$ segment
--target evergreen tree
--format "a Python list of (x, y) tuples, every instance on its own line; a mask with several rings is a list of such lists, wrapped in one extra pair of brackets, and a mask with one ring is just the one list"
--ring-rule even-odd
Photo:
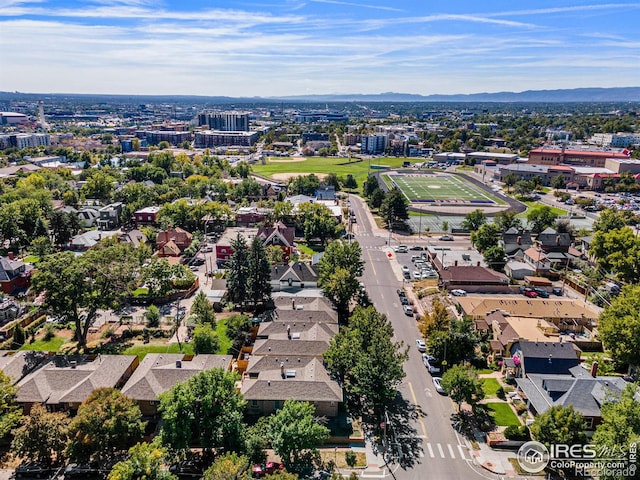
[(387, 193), (380, 207), (380, 214), (388, 225), (393, 225), (399, 221), (408, 219), (408, 203), (406, 198), (398, 188), (394, 188)]
[(262, 240), (256, 236), (251, 243), (248, 254), (248, 266), (247, 289), (249, 298), (252, 300), (254, 305), (267, 301), (271, 296), (271, 286), (270, 282), (271, 268)]
[(231, 246), (233, 253), (227, 265), (227, 269), (229, 270), (227, 283), (229, 300), (234, 303), (243, 306), (248, 294), (248, 287), (247, 283), (248, 275), (248, 250), (246, 241), (242, 235), (238, 234), (236, 239), (231, 242)]

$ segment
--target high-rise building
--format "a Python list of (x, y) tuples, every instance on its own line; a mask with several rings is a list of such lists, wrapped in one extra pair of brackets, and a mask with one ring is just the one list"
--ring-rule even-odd
[(249, 114), (241, 112), (223, 112), (219, 113), (202, 113), (198, 115), (198, 126), (207, 126), (209, 129), (219, 131), (249, 131)]
[(376, 135), (363, 135), (361, 139), (361, 152), (365, 154), (376, 154), (383, 153), (385, 149), (386, 145), (387, 139), (386, 135), (374, 134)]

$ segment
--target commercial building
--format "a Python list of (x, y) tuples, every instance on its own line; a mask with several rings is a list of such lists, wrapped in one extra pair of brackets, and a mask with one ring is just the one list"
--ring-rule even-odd
[(259, 133), (254, 131), (215, 131), (212, 130), (208, 131), (196, 132), (195, 137), (194, 146), (197, 148), (210, 148), (220, 146), (252, 146), (258, 139)]
[(155, 146), (164, 141), (168, 142), (170, 145), (177, 146), (186, 141), (191, 141), (192, 137), (191, 133), (187, 131), (171, 131), (155, 130), (153, 131), (145, 131), (144, 134), (148, 145)]
[(626, 153), (607, 150), (572, 150), (563, 148), (559, 149), (558, 148), (542, 147), (543, 148), (534, 149), (529, 152), (528, 163), (538, 165), (555, 165), (566, 164), (571, 165), (604, 168), (606, 160), (611, 158), (616, 159), (628, 159), (629, 155)]
[(26, 115), (20, 113), (14, 112), (0, 112), (0, 125), (16, 125), (24, 123), (27, 123), (28, 119)]
[(0, 149), (10, 148), (14, 147), (19, 149), (36, 147), (41, 146), (50, 146), (50, 135), (43, 133), (18, 133), (16, 134), (10, 134), (0, 135)]

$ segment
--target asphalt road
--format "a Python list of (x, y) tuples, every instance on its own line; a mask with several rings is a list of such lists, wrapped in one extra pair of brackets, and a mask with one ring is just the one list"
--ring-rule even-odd
[[(400, 275), (400, 268), (395, 255), (388, 259), (386, 243), (390, 240), (383, 233), (375, 234), (374, 228), (366, 212), (366, 206), (362, 200), (352, 196), (350, 202), (357, 219), (357, 226), (354, 230), (355, 238), (361, 245), (366, 266), (362, 280), (377, 310), (387, 315), (394, 328), (396, 341), (400, 340), (410, 347), (408, 360), (405, 365), (406, 378), (399, 387), (400, 397), (398, 401), (399, 408), (389, 412), (388, 432), (389, 448), (394, 450), (395, 460), (390, 465), (391, 473), (386, 477), (402, 480), (442, 479), (465, 480), (497, 478), (488, 472), (474, 465), (472, 459), (472, 452), (468, 450), (465, 442), (452, 427), (451, 416), (454, 412), (454, 405), (448, 397), (438, 394), (415, 346), (415, 340), (420, 337), (415, 319), (404, 314), (396, 290), (404, 285)], [(426, 244), (427, 239), (408, 238), (399, 240), (394, 237), (391, 243)], [(440, 242), (435, 238), (430, 238), (431, 243), (449, 244), (453, 242)]]

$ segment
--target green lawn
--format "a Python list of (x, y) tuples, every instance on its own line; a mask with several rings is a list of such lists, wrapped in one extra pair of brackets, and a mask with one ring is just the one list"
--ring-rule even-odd
[[(147, 353), (181, 353), (181, 351), (178, 343), (173, 343), (153, 344), (149, 344), (139, 345), (134, 345), (129, 347), (121, 353), (125, 355), (137, 355), (142, 360)], [(189, 354), (194, 354), (193, 347), (190, 343), (182, 342), (182, 353)]]
[(513, 425), (517, 426), (521, 425), (521, 424), (516, 414), (514, 413), (509, 404), (501, 402), (497, 402), (493, 403), (489, 403), (485, 404), (485, 405), (489, 411), (490, 416), (493, 418), (494, 423), (498, 426), (506, 426)]
[[(227, 318), (217, 320), (216, 327), (216, 332), (218, 336), (219, 342), (219, 348), (218, 353), (222, 354), (226, 354), (232, 345), (232, 340), (227, 337), (226, 330)], [(232, 355), (236, 353), (237, 352), (232, 352)]]
[(381, 176), (387, 184), (390, 182), (399, 188), (410, 202), (423, 202), (427, 204), (468, 204), (480, 206), (500, 204), (504, 203), (489, 192), (465, 180), (461, 177), (445, 173), (422, 173), (411, 174), (386, 174)]
[(23, 262), (28, 263), (36, 263), (40, 260), (38, 256), (34, 255), (28, 255), (22, 259)]
[[(524, 201), (519, 199), (517, 200), (526, 205), (529, 208), (515, 217), (526, 219), (527, 213), (530, 208), (541, 205), (546, 205), (536, 201)], [(566, 216), (568, 212), (565, 210), (556, 207), (550, 206), (552, 212), (559, 216)]]
[(252, 166), (252, 171), (257, 174), (268, 177), (278, 173), (294, 173), (307, 174), (311, 173), (322, 174), (336, 173), (337, 175), (346, 177), (347, 174), (352, 174), (356, 180), (358, 185), (358, 191), (361, 191), (363, 181), (365, 181), (369, 172), (380, 171), (378, 170), (369, 169), (369, 165), (381, 165), (396, 168), (401, 167), (403, 162), (412, 160), (405, 158), (377, 158), (370, 160), (351, 159), (350, 163), (348, 158), (309, 157), (305, 160), (301, 161), (284, 161), (278, 162), (277, 159), (268, 159), (265, 165), (257, 164)]
[(132, 295), (137, 297), (138, 296), (144, 296), (148, 295), (149, 291), (150, 290), (146, 287), (139, 287), (132, 292)]
[(19, 350), (34, 350), (39, 351), (58, 352), (61, 348), (66, 342), (66, 339), (61, 337), (56, 336), (51, 339), (46, 341), (44, 340), (37, 340), (32, 343), (26, 342)]
[(494, 378), (484, 378), (482, 380), (483, 384), (483, 388), (486, 398), (495, 398), (497, 390), (500, 388), (500, 383)]

